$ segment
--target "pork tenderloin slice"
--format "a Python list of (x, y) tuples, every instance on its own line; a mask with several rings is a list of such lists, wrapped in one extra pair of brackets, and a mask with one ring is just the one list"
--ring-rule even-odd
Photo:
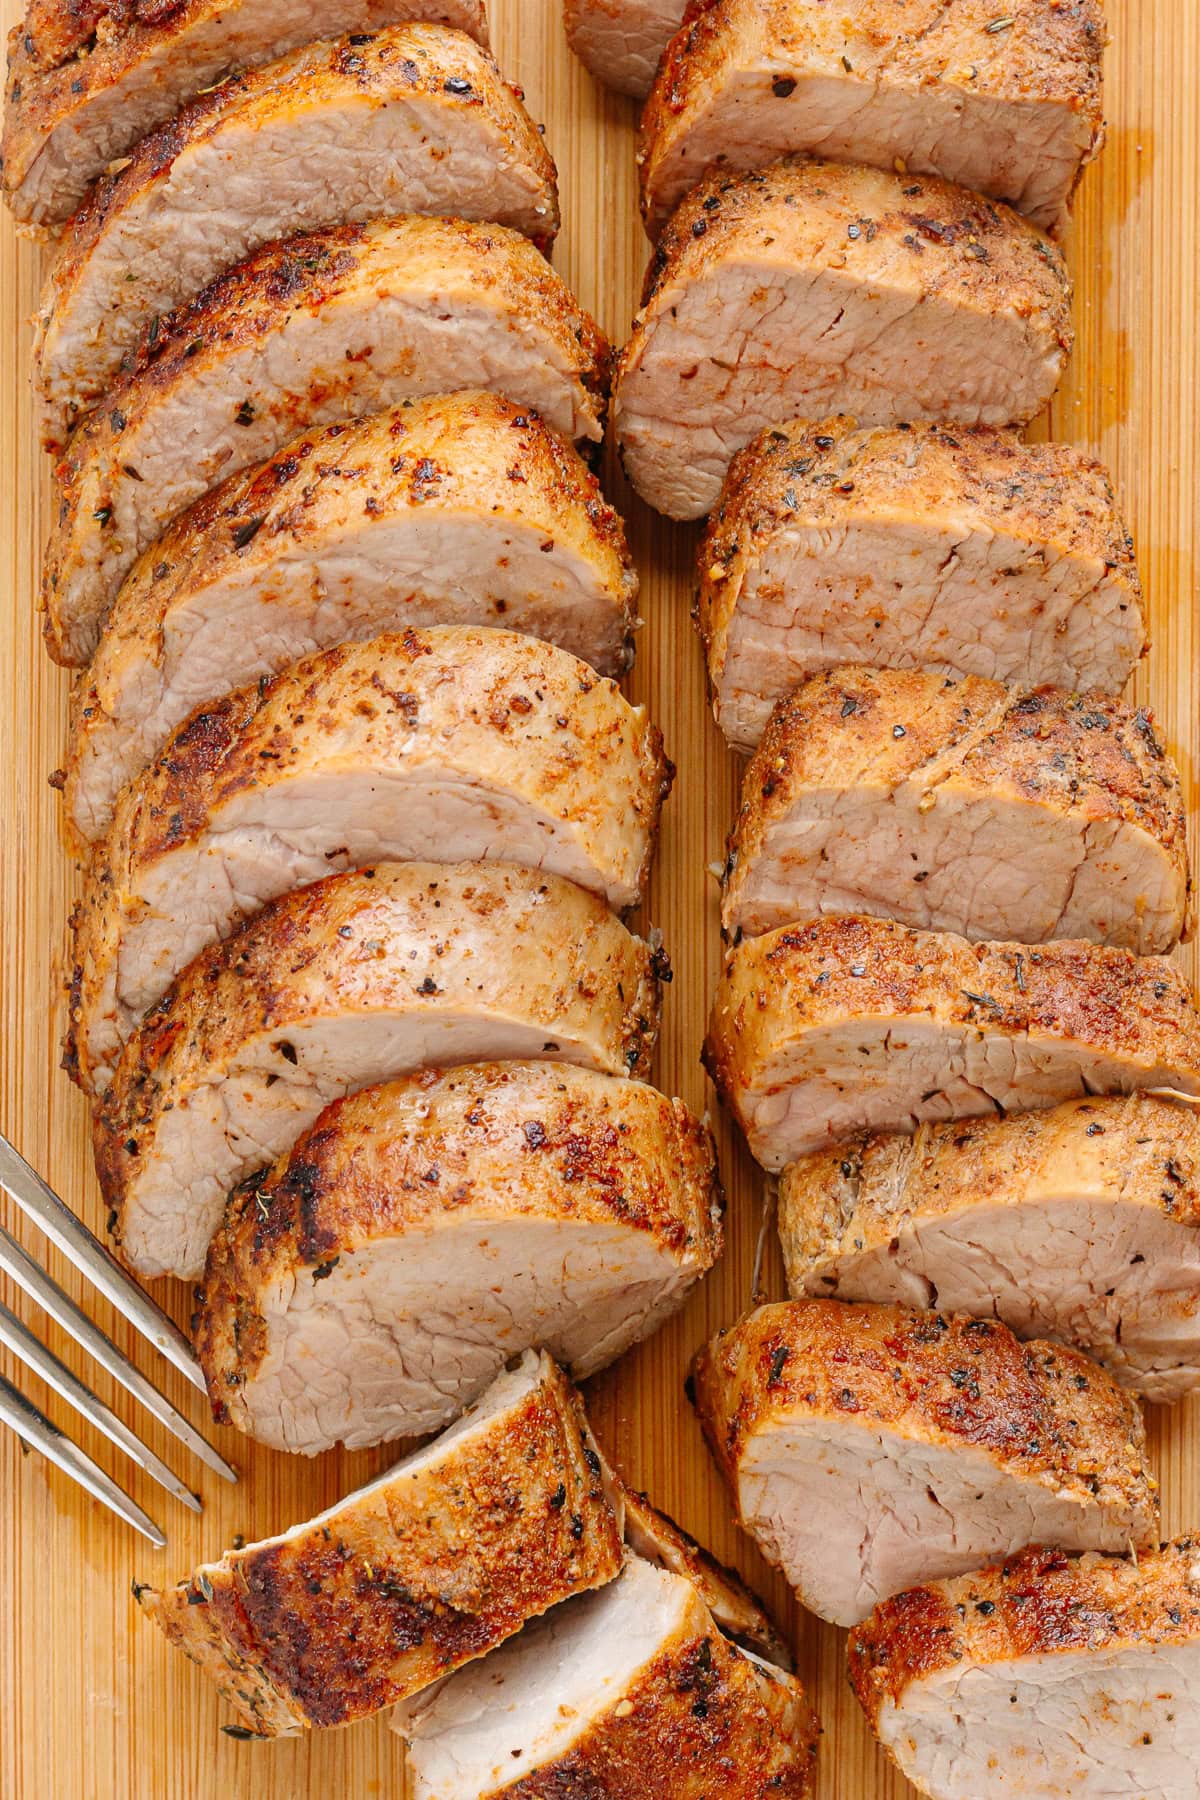
[(1025, 423), (1041, 410), (1057, 385), (1071, 344), (1070, 289), (1061, 252), (1028, 222), (1003, 206), (933, 178), (910, 179), (869, 169), (790, 159), (750, 173), (706, 178), (680, 206), (663, 234), (649, 271), (646, 299), (618, 363), (612, 415), (626, 470), (642, 498), (673, 519), (697, 518), (713, 509), (732, 456), (762, 430), (794, 417), (853, 413), (865, 426), (935, 418), (967, 426)]
[(44, 441), (57, 447), (136, 353), (142, 332), (267, 241), (340, 224), (411, 213), (499, 222), (550, 245), (559, 224), (556, 173), (540, 133), (489, 55), (465, 34), (430, 25), (409, 25), (306, 46), (279, 62), (231, 77), (141, 142), (126, 167), (100, 181), (65, 233), (45, 285), (36, 325), (35, 374), (42, 402)]
[(612, 677), (631, 666), (637, 587), (621, 520), (574, 449), (530, 412), (496, 394), (470, 391), (412, 401), (366, 419), (301, 435), (268, 462), (224, 483), (182, 515), (138, 561), (119, 592), (91, 665), (75, 684), (62, 784), (69, 826), (89, 842), (108, 831), (118, 791), (158, 755), (171, 732), (196, 708), (322, 649), (414, 625), (508, 626), (555, 643)]
[(1073, 1345), (1101, 1363), (1121, 1384), (1156, 1402), (1174, 1401), (1200, 1388), (1200, 1123), (1191, 1107), (1150, 1095), (1081, 1100), (1007, 1119), (924, 1126), (914, 1136), (866, 1135), (790, 1164), (779, 1181), (779, 1224), (789, 1288), (794, 1295), (943, 1308), (1001, 1320), (1021, 1338), (1050, 1338)]
[(74, 1059), (84, 1088), (102, 1085), (123, 1042), (186, 964), (271, 899), (333, 873), (383, 861), (499, 862), (550, 871), (602, 896), (616, 911), (634, 907), (644, 895), (671, 773), (658, 729), (611, 682), (559, 648), (507, 631), (439, 626), (329, 650), (194, 713), (173, 735), (157, 761), (122, 792), (108, 836), (91, 857), (74, 932)]
[[(59, 505), (42, 579), (49, 646), (56, 659), (76, 663), (90, 657), (115, 594), (138, 556), (176, 516), (219, 482), (274, 454), (303, 428), (357, 418), (415, 396), (481, 386), (537, 410), (568, 438), (600, 439), (608, 354), (607, 343), (530, 240), (508, 228), (408, 215), (393, 220), (333, 228), (266, 246), (215, 282), (168, 320), (100, 410), (79, 427), (58, 466)], [(240, 536), (249, 541), (260, 526), (249, 520)]]
[(564, 24), (569, 46), (591, 72), (612, 89), (642, 99), (651, 89), (662, 54), (683, 19), (689, 0), (563, 0)]
[(192, 963), (127, 1043), (92, 1123), (100, 1182), (125, 1259), (141, 1274), (198, 1277), (231, 1188), (287, 1150), (332, 1100), (425, 1066), (530, 1057), (641, 1077), (647, 1073), (658, 1026), (662, 956), (625, 930), (599, 899), (557, 877), (496, 864), (441, 865), (391, 864), (329, 879), (273, 902), (225, 943), (212, 945)]
[(1145, 1468), (1146, 1432), (1138, 1403), (1083, 1355), (1048, 1343), (1021, 1344), (1002, 1324), (929, 1312), (811, 1299), (764, 1305), (712, 1340), (692, 1365), (695, 1399), (706, 1437), (732, 1495), (739, 1522), (817, 1616), (842, 1626), (857, 1623), (882, 1599), (926, 1579), (957, 1574), (1036, 1542), (1077, 1550), (1116, 1550), (1155, 1542), (1158, 1528), (1157, 1487)]
[(527, 1621), (566, 1599), (610, 1582), (621, 1568), (620, 1526), (578, 1396), (548, 1355), (527, 1352), (443, 1435), (316, 1518), (278, 1537), (233, 1550), (171, 1589), (137, 1588), (141, 1606), (218, 1687), (245, 1728), (262, 1737), (293, 1736), (304, 1730), (346, 1724), (403, 1700), (516, 1634)]
[[(18, 220), (58, 225), (75, 211), (91, 183), (149, 132), (230, 72), (263, 64), (310, 41), (315, 30), (311, 0), (173, 0), (145, 6), (141, 0), (28, 0), (24, 20), (10, 31), (2, 144), (3, 191)], [(318, 25), (326, 38), (373, 32), (405, 21), (429, 21), (465, 31), (485, 46), (488, 40), (483, 0), (323, 0)]]
[(645, 1800), (648, 1795), (670, 1795), (672, 1800), (705, 1800), (718, 1791), (730, 1800), (806, 1800), (813, 1794), (818, 1724), (797, 1678), (741, 1651), (725, 1638), (696, 1588), (687, 1578), (630, 1555), (620, 1576), (600, 1593), (559, 1607), (472, 1671), (463, 1671), (430, 1695), (398, 1709), (397, 1727), (407, 1739), (416, 1800), (548, 1800), (563, 1794), (603, 1794), (607, 1800)]
[(711, 1016), (704, 1058), (719, 1091), (739, 1122), (759, 1163), (772, 1170), (865, 1129), (912, 1130), (927, 1122), (1029, 1111), (1091, 1094), (1119, 1094), (1160, 1087), (1200, 1095), (1200, 1022), (1189, 986), (1171, 962), (1073, 940), (1033, 948), (1013, 943), (972, 944), (949, 933), (929, 933), (864, 916), (844, 914), (745, 940), (728, 957)]
[(232, 1197), (209, 1253), (193, 1329), (216, 1418), (275, 1448), (314, 1454), (340, 1442), (351, 1448), (439, 1429), (483, 1389), (510, 1357), (532, 1346), (543, 1346), (579, 1380), (604, 1367), (676, 1311), (721, 1251), (720, 1188), (710, 1134), (683, 1106), (640, 1083), (565, 1065), (514, 1062), (421, 1073), (334, 1103), (270, 1170), (252, 1175)]
[(884, 1604), (850, 1636), (849, 1664), (852, 1683), (877, 1737), (918, 1792), (938, 1800), (973, 1800), (992, 1792), (1026, 1800), (1144, 1800), (1192, 1795), (1200, 1762), (1200, 1719), (1194, 1702), (1200, 1675), (1200, 1539), (1185, 1537), (1132, 1559), (1089, 1554), (1076, 1558), (1037, 1548), (997, 1568), (916, 1589)]
[(1108, 32), (1100, 0), (1060, 8), (1039, 0), (1016, 0), (999, 31), (993, 0), (862, 0), (852, 9), (812, 5), (810, 0), (717, 0), (674, 37), (659, 69), (642, 121), (639, 154), (643, 216), (653, 236), (697, 180), (714, 168), (742, 171), (793, 151), (919, 175), (939, 176), (1009, 204), (1047, 230), (1062, 225), (1082, 171), (1103, 142), (1102, 59)]
[(764, 432), (734, 458), (699, 557), (698, 623), (706, 648), (715, 717), (729, 741), (740, 750), (756, 746), (774, 703), (809, 676), (842, 664), (929, 669), (1014, 683), (1119, 692), (1146, 646), (1145, 616), (1131, 539), (1119, 515), (1109, 477), (1099, 464), (1068, 445), (1023, 443), (1014, 432), (907, 423), (893, 428), (859, 428), (851, 418), (784, 422)]
[(876, 913), (919, 928), (948, 930), (972, 939), (1083, 939), (1152, 954), (1172, 950), (1187, 924), (1189, 881), (1185, 810), (1179, 776), (1146, 714), (1099, 694), (1040, 688), (1020, 693), (981, 678), (849, 667), (814, 677), (778, 703), (744, 777), (741, 809), (727, 849), (722, 909), (723, 932), (734, 940), (829, 912)]

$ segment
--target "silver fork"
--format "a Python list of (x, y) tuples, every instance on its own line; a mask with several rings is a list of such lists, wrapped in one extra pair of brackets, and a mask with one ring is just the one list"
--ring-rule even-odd
[[(33, 1223), (140, 1334), (198, 1389), (205, 1391), (203, 1375), (190, 1343), (170, 1318), (151, 1300), (11, 1143), (0, 1134), (0, 1184)], [(0, 1272), (8, 1276), (207, 1467), (231, 1483), (238, 1479), (233, 1469), (4, 1228), (0, 1226)], [(0, 1342), (182, 1504), (199, 1513), (201, 1500), (6, 1306), (0, 1303)], [(163, 1531), (91, 1458), (5, 1378), (0, 1375), (0, 1421), (158, 1547), (168, 1542)]]

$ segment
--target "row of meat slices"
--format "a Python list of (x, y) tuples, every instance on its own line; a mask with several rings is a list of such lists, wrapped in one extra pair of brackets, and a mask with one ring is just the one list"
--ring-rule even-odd
[(250, 1736), (277, 1737), (349, 1722), (395, 1706), (394, 1726), (407, 1739), (417, 1800), (475, 1800), (593, 1788), (619, 1800), (643, 1800), (647, 1792), (707, 1793), (715, 1781), (736, 1800), (809, 1800), (819, 1728), (773, 1627), (752, 1595), (643, 1499), (628, 1492), (602, 1461), (578, 1396), (548, 1356), (526, 1352), (445, 1434), (321, 1516), (274, 1539), (232, 1551), (170, 1590), (137, 1589), (138, 1599), (167, 1636), (214, 1681)]

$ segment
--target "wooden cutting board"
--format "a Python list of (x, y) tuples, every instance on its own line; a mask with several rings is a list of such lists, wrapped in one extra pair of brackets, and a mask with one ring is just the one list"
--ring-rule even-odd
[[(244, 1472), (236, 1490), (204, 1475), (205, 1515), (194, 1521), (82, 1427), (79, 1440), (169, 1529), (169, 1549), (155, 1553), (7, 1434), (0, 1436), (0, 1797), (15, 1800), (346, 1800), (406, 1795), (401, 1744), (377, 1721), (293, 1744), (241, 1744), (220, 1733), (228, 1717), (192, 1666), (168, 1650), (130, 1598), (131, 1579), (171, 1580), (225, 1548), (234, 1534), (261, 1537), (311, 1515), (388, 1462), (388, 1454), (329, 1455), (314, 1464), (255, 1449), (230, 1430), (215, 1439)], [(1200, 728), (1197, 445), (1200, 423), (1200, 7), (1195, 0), (1109, 0), (1108, 148), (1086, 179), (1070, 248), (1077, 289), (1078, 348), (1048, 429), (1095, 452), (1111, 466), (1136, 538), (1150, 603), (1154, 648), (1135, 695), (1151, 704), (1181, 765), (1195, 828)], [(41, 652), (34, 588), (47, 513), (46, 463), (35, 447), (28, 388), (29, 332), (41, 255), (0, 221), (0, 870), (0, 1126), (100, 1230), (82, 1099), (56, 1067), (64, 1024), (64, 926), (76, 886), (47, 777), (60, 759), (68, 683)], [(824, 1722), (821, 1800), (898, 1800), (911, 1792), (875, 1752), (843, 1677), (843, 1635), (804, 1616), (734, 1528), (681, 1388), (692, 1350), (750, 1299), (762, 1183), (724, 1121), (718, 1126), (728, 1201), (728, 1254), (685, 1313), (591, 1387), (592, 1419), (625, 1474), (758, 1586), (786, 1626)], [(719, 950), (715, 885), (706, 868), (721, 856), (739, 777), (707, 714), (700, 652), (689, 621), (695, 530), (665, 525), (632, 499), (609, 460), (609, 492), (628, 517), (646, 618), (632, 692), (652, 708), (679, 769), (649, 904), (674, 960), (657, 1081), (700, 1109), (712, 1103), (697, 1057)], [(558, 0), (491, 0), (495, 46), (508, 77), (523, 86), (561, 169), (565, 226), (556, 265), (618, 343), (628, 327), (647, 254), (636, 211), (633, 104), (602, 91), (571, 58), (561, 37)], [(1200, 1402), (1151, 1420), (1167, 1531), (1200, 1527)], [(20, 1299), (5, 1295), (77, 1369), (85, 1362)], [(191, 1479), (194, 1475), (163, 1433), (138, 1417), (137, 1429)], [(163, 1282), (159, 1296), (182, 1322), (190, 1304), (185, 1287)], [(165, 1372), (169, 1395), (202, 1423), (202, 1402)], [(24, 1389), (66, 1425), (65, 1409), (22, 1374)], [(88, 1301), (95, 1316), (126, 1347), (129, 1336), (104, 1306)], [(100, 1374), (87, 1376), (125, 1418), (133, 1411)], [(773, 1243), (765, 1267), (769, 1292), (784, 1292)], [(2, 0), (5, 27), (17, 20), (22, 0)], [(79, 1282), (52, 1257), (55, 1271), (78, 1297)]]

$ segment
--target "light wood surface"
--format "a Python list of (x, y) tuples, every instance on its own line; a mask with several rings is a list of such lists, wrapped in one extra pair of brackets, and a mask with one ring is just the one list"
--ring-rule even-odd
[[(79, 1438), (170, 1530), (170, 1548), (156, 1554), (5, 1433), (0, 1440), (0, 1793), (7, 1800), (348, 1800), (406, 1795), (401, 1744), (377, 1721), (295, 1744), (239, 1744), (219, 1732), (226, 1715), (192, 1666), (168, 1650), (130, 1598), (130, 1579), (171, 1579), (225, 1548), (234, 1533), (260, 1537), (310, 1515), (389, 1460), (386, 1452), (305, 1462), (254, 1449), (230, 1430), (215, 1437), (245, 1473), (236, 1491), (204, 1477), (205, 1516), (194, 1522), (83, 1428)], [(1200, 197), (1200, 7), (1192, 0), (1109, 0), (1108, 149), (1086, 180), (1070, 247), (1077, 285), (1078, 353), (1050, 420), (1054, 434), (1091, 448), (1111, 465), (1137, 540), (1152, 613), (1153, 655), (1135, 684), (1138, 701), (1150, 701), (1182, 766), (1194, 827), (1197, 796), (1197, 478)], [(81, 1099), (57, 1067), (64, 1017), (62, 944), (74, 883), (47, 777), (60, 759), (67, 684), (42, 653), (33, 595), (48, 498), (27, 395), (28, 317), (35, 302), (40, 252), (0, 222), (0, 449), (4, 507), (0, 533), (0, 837), (3, 967), (0, 1030), (0, 1124), (100, 1230)], [(729, 1201), (729, 1252), (684, 1315), (590, 1387), (592, 1418), (624, 1473), (759, 1586), (787, 1627), (824, 1722), (821, 1800), (896, 1800), (910, 1791), (875, 1753), (844, 1680), (842, 1635), (804, 1617), (734, 1529), (680, 1386), (691, 1351), (749, 1300), (762, 1184), (722, 1120), (719, 1137)], [(721, 855), (738, 776), (707, 715), (699, 651), (689, 621), (694, 531), (664, 525), (631, 500), (609, 461), (609, 491), (628, 516), (647, 623), (631, 688), (654, 709), (679, 769), (649, 906), (675, 961), (658, 1066), (659, 1084), (699, 1107), (712, 1103), (696, 1058), (719, 946), (711, 863)], [(565, 224), (556, 264), (617, 341), (625, 334), (647, 255), (635, 208), (632, 103), (604, 93), (572, 60), (561, 38), (558, 0), (492, 0), (495, 45), (509, 79), (522, 83), (561, 169)], [(1168, 1531), (1200, 1526), (1200, 1404), (1151, 1421)], [(86, 1365), (18, 1298), (16, 1306), (77, 1369)], [(169, 1394), (200, 1422), (200, 1398), (164, 1373)], [(160, 1283), (162, 1299), (182, 1321), (190, 1300), (181, 1284)], [(135, 1419), (154, 1447), (194, 1478), (164, 1434)], [(66, 1425), (64, 1410), (23, 1375), (24, 1389)], [(104, 1307), (89, 1300), (94, 1315), (124, 1344), (129, 1341)], [(768, 1289), (783, 1292), (774, 1245), (765, 1264)], [(96, 1388), (128, 1419), (132, 1409), (97, 1375)], [(18, 17), (19, 0), (2, 0), (6, 26)]]

